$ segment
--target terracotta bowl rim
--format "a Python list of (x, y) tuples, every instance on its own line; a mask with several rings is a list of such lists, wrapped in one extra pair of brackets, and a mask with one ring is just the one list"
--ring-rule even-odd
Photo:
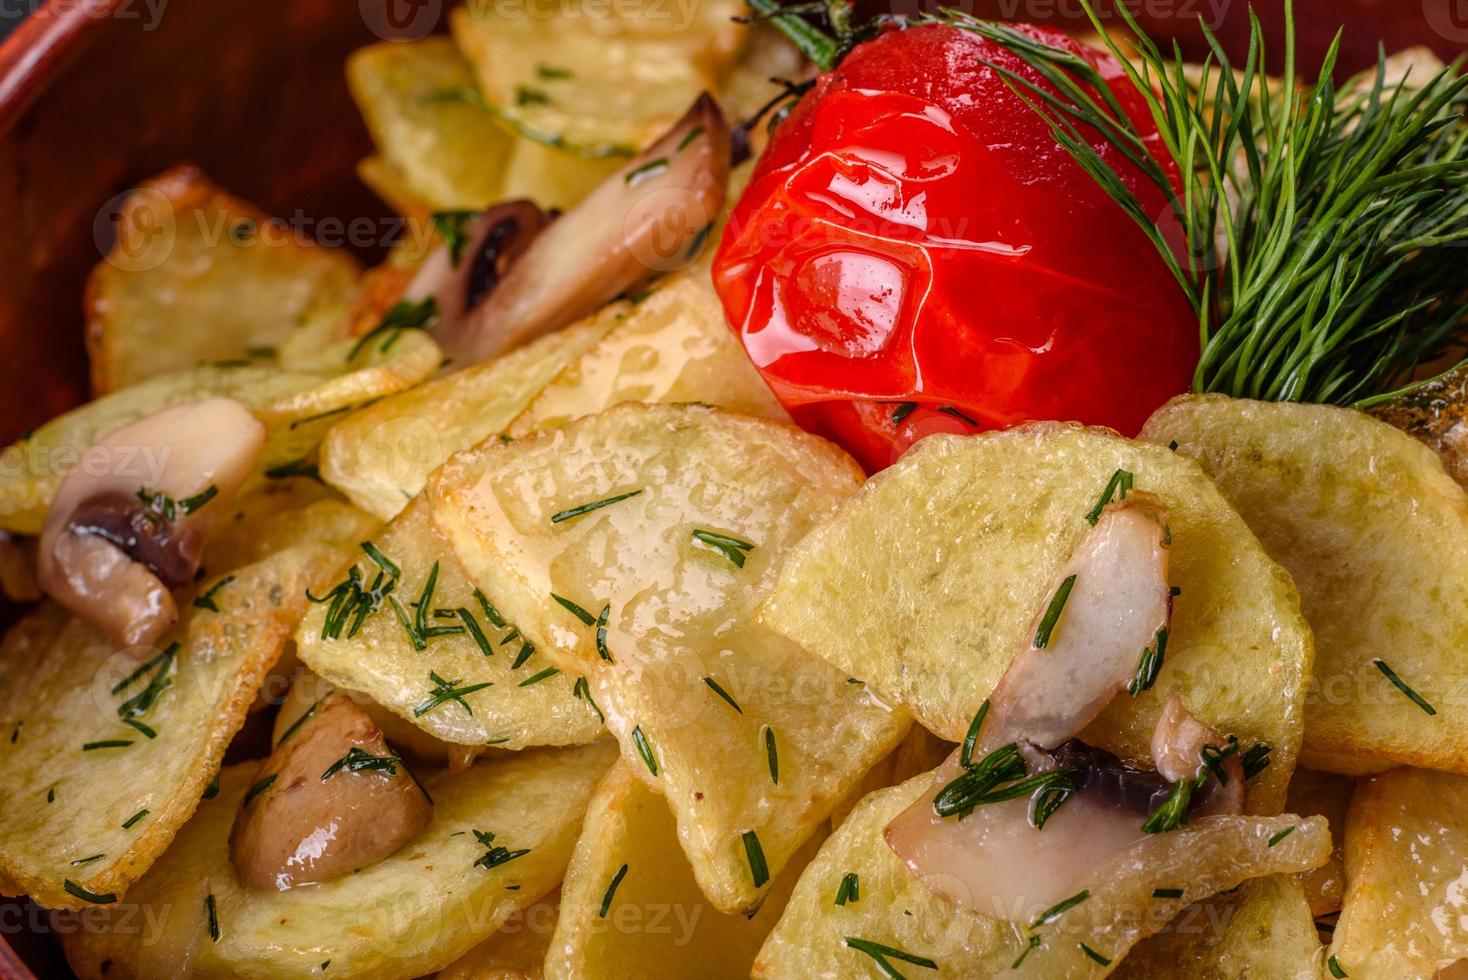
[(44, 5), (30, 14), (0, 45), (0, 135), (8, 133), (23, 115), (39, 98), (48, 86), (79, 52), (81, 40), (90, 26), (98, 25), (128, 0), (47, 0)]

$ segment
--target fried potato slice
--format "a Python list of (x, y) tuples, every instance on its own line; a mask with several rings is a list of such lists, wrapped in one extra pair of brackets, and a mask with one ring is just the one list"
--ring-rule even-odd
[(1298, 752), (1312, 641), (1287, 574), (1275, 565), (1195, 463), (1164, 448), (1055, 422), (968, 437), (936, 436), (923, 440), (897, 464), (874, 478), (838, 517), (803, 541), (782, 567), (778, 585), (759, 613), (761, 621), (873, 687), (882, 697), (910, 708), (925, 727), (941, 738), (956, 742), (1032, 631), (1035, 612), (1088, 524), (1086, 518), (1118, 468), (1133, 473), (1134, 489), (1157, 495), (1169, 511), (1172, 544), (1169, 559), (1175, 597), (1165, 664), (1153, 689), (1137, 698), (1118, 697), (1082, 737), (1124, 758), (1148, 758), (1152, 731), (1169, 696), (1178, 693), (1197, 718), (1219, 733), (1236, 735), (1245, 748), (1261, 740), (1271, 746), (1273, 764), (1249, 784), (1249, 811), (1278, 812)]
[[(1182, 907), (1262, 875), (1301, 872), (1324, 862), (1330, 847), (1324, 821), (1318, 818), (1215, 816), (1196, 821), (1184, 830), (1152, 835), (1125, 857), (1098, 871), (1084, 900), (1031, 931), (1041, 942), (1027, 953), (1021, 929), (952, 904), (930, 892), (887, 846), (882, 836), (884, 827), (932, 786), (933, 774), (928, 772), (901, 785), (874, 793), (861, 803), (824, 846), (802, 876), (784, 914), (757, 957), (753, 975), (764, 979), (878, 975), (877, 960), (859, 947), (872, 942), (927, 961), (923, 976), (962, 978), (998, 976), (1059, 978), (1096, 976), (1100, 965), (1081, 946), (1116, 964), (1137, 941), (1166, 924)], [(855, 873), (861, 898), (839, 906), (834, 899), (844, 877)], [(1268, 841), (1289, 825), (1296, 828), (1271, 847)], [(889, 964), (907, 972), (902, 957), (888, 956)], [(1046, 909), (1034, 908), (1037, 920)]]
[(509, 444), (493, 443), (452, 458), (429, 483), (434, 520), (475, 582), (568, 674), (583, 675), (633, 771), (668, 798), (699, 886), (723, 912), (746, 912), (848, 789), (904, 736), (908, 718), (876, 701), (863, 686), (755, 623), (752, 610), (769, 588), (782, 553), (859, 487), (861, 472), (840, 450), (788, 426), (702, 407), (626, 406)]
[(1120, 980), (1172, 980), (1183, 968), (1190, 980), (1253, 980), (1260, 977), (1275, 980), (1319, 980), (1323, 975), (1324, 955), (1301, 883), (1294, 875), (1272, 875), (1245, 882), (1237, 891), (1189, 906), (1160, 932), (1138, 943), (1112, 975)]
[(544, 980), (544, 964), (556, 926), (560, 903), (559, 894), (553, 894), (511, 916), (498, 932), (437, 973), (436, 980)]
[(112, 430), (163, 408), (221, 395), (242, 402), (267, 428), (267, 444), (257, 467), (267, 474), (279, 468), (302, 464), (331, 425), (354, 407), (407, 388), (427, 378), (442, 362), (438, 346), (421, 331), (404, 331), (385, 352), (375, 340), (349, 359), (356, 341), (337, 341), (313, 356), (308, 366), (315, 370), (284, 370), (261, 366), (206, 366), (156, 377), (95, 400), (55, 418), (0, 454), (0, 529), (25, 534), (39, 534), (54, 493), (64, 476), (78, 467), (124, 465), (137, 467), (141, 486), (159, 462), (140, 455), (132, 459), (93, 458), (89, 451), (97, 439)]
[(1326, 818), (1332, 835), (1333, 847), (1330, 861), (1306, 875), (1302, 880), (1311, 915), (1316, 918), (1341, 910), (1346, 883), (1345, 870), (1345, 832), (1348, 809), (1356, 783), (1350, 777), (1298, 767), (1295, 771), (1289, 787), (1286, 806), (1287, 811), (1303, 815), (1319, 815)]
[(1316, 638), (1317, 657), (1306, 715), (1304, 762), (1318, 769), (1334, 768), (1333, 757), (1346, 756), (1358, 762), (1468, 771), (1468, 700), (1461, 663), (1468, 633), (1468, 494), (1448, 476), (1435, 453), (1400, 431), (1359, 411), (1328, 406), (1269, 403), (1206, 396), (1174, 399), (1149, 420), (1143, 436), (1158, 442), (1177, 441), (1180, 453), (1197, 459), (1270, 552), (1292, 575)]
[(87, 338), (93, 394), (106, 394), (156, 376), (214, 361), (273, 361), (275, 349), (313, 307), (346, 301), (353, 293), (360, 268), (348, 253), (316, 246), (296, 230), (220, 190), (195, 168), (184, 165), (145, 182), (119, 205), (117, 243), (91, 274), (86, 295)]
[(338, 547), (352, 546), (372, 534), (382, 524), (378, 519), (348, 504), (319, 482), (305, 477), (266, 480), (235, 501), (233, 516), (221, 520), (212, 533), (205, 552), (204, 567), (216, 574), (261, 560), (275, 553), (304, 543), (323, 544)]
[(539, 428), (559, 425), (627, 401), (658, 403), (700, 402), (740, 413), (784, 421), (789, 418), (748, 360), (732, 331), (725, 325), (722, 308), (711, 287), (689, 276), (679, 276), (657, 286), (651, 293), (635, 301), (616, 304), (601, 315), (612, 318), (616, 326), (594, 346), (564, 368), (511, 424), (507, 432), (518, 439)]
[(604, 336), (615, 322), (611, 313), (600, 313), (583, 322), (541, 338), (507, 354), (386, 398), (337, 421), (326, 435), (320, 454), (321, 476), (362, 508), (386, 521), (396, 515), (422, 490), (430, 473), (452, 455), (504, 430), (535, 396), (560, 371)]
[(503, 198), (507, 200), (523, 198), (531, 200), (543, 209), (557, 208), (567, 210), (582, 200), (599, 184), (626, 163), (626, 158), (621, 156), (587, 158), (570, 153), (536, 140), (516, 134), (504, 177)]
[(121, 897), (167, 847), (218, 770), (223, 754), (306, 604), (305, 590), (337, 561), (333, 549), (308, 544), (238, 570), (218, 589), (203, 583), (217, 610), (192, 605), (158, 651), (121, 650), (84, 622), (48, 603), (22, 621), (0, 646), (0, 726), (11, 738), (0, 753), (0, 838), (0, 891), (30, 895), (48, 908), (80, 908)]
[[(299, 657), (315, 672), (335, 685), (360, 693), (442, 741), (519, 750), (528, 746), (578, 744), (594, 740), (602, 730), (601, 718), (589, 701), (574, 695), (576, 676), (555, 671), (542, 653), (502, 614), (497, 594), (490, 591), (482, 603), (450, 549), (433, 526), (428, 501), (421, 496), (371, 540), (402, 572), (393, 595), (410, 620), (436, 567), (425, 625), (459, 632), (425, 637), (419, 650), (389, 601), (367, 616), (354, 636), (347, 627), (333, 639), (325, 636), (330, 604), (315, 604), (295, 633)], [(432, 675), (451, 680), (456, 688), (484, 686), (465, 696), (464, 703), (451, 702), (420, 712), (437, 685)], [(353, 542), (350, 560), (361, 565), (369, 581), (378, 569)]]
[(1428, 977), (1468, 956), (1468, 926), (1462, 911), (1463, 872), (1468, 859), (1468, 777), (1402, 767), (1358, 782), (1346, 821), (1346, 874), (1349, 884), (1329, 952), (1346, 975), (1356, 978)]
[(611, 980), (624, 977), (715, 980), (747, 978), (759, 947), (782, 913), (801, 871), (816, 854), (823, 835), (812, 837), (788, 863), (753, 916), (719, 913), (701, 892), (688, 863), (679, 852), (677, 828), (667, 803), (621, 762), (608, 773), (594, 795), (563, 888), (560, 915), (545, 963), (545, 975), (553, 980)]
[(425, 212), (485, 207), (501, 199), (501, 182), (514, 137), (487, 111), (479, 97), (473, 71), (450, 38), (433, 36), (411, 42), (384, 42), (357, 50), (348, 60), (346, 70), (349, 87), (379, 153), (368, 170), (369, 183), (377, 191), (379, 181), (386, 185), (383, 197), (400, 210), (405, 206)]
[[(237, 880), (230, 863), (228, 837), (239, 806), (259, 767), (251, 762), (225, 770), (218, 799), (205, 802), (160, 863), (136, 886), (129, 899), (155, 931), (155, 943), (141, 941), (125, 906), (67, 937), (64, 946), (70, 965), (82, 978), (116, 980), (178, 975), (191, 958), (194, 978), (270, 978), (316, 974), (329, 959), (331, 975), (391, 980), (421, 976), (447, 965), (500, 928), (510, 916), (551, 892), (565, 871), (590, 794), (615, 755), (609, 744), (518, 754), (478, 763), (462, 774), (429, 776), (423, 783), (435, 801), (432, 823), (399, 852), (368, 868), (315, 886), (282, 892), (246, 890)], [(488, 868), (476, 863), (492, 845), (528, 852)], [(207, 934), (207, 896), (212, 896), (219, 938), (212, 942)], [(495, 834), (492, 844), (481, 843), (475, 833)], [(172, 952), (161, 958), (154, 945)]]
[(703, 91), (716, 91), (719, 74), (742, 44), (744, 29), (730, 18), (746, 10), (743, 0), (716, 0), (679, 9), (656, 0), (635, 0), (613, 7), (574, 0), (553, 4), (537, 0), (514, 12), (491, 5), (467, 5), (454, 11), (451, 23), (455, 40), (475, 69), (481, 93), (500, 118), (524, 136), (560, 150), (586, 157), (630, 156), (669, 127)]
[(887, 757), (870, 769), (859, 783), (849, 791), (831, 814), (832, 828), (838, 828), (862, 800), (872, 793), (905, 782), (918, 774), (931, 771), (941, 764), (953, 751), (954, 746), (935, 737), (920, 725), (914, 724), (902, 741)]

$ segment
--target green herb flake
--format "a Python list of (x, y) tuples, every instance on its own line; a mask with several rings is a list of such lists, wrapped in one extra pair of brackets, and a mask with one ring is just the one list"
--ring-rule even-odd
[(1128, 687), (1128, 694), (1134, 698), (1153, 687), (1164, 663), (1169, 634), (1168, 628), (1164, 626), (1157, 631), (1153, 645), (1144, 649), (1136, 672)]
[(642, 730), (640, 724), (633, 729), (631, 736), (638, 753), (653, 776), (657, 776), (659, 772), (659, 766), (652, 745)]
[(1115, 500), (1124, 500), (1133, 487), (1133, 473), (1123, 469), (1117, 469), (1113, 474), (1103, 490), (1102, 494), (1093, 507), (1085, 516), (1088, 523), (1093, 526), (1097, 524), (1105, 508)]
[(547, 679), (560, 673), (559, 669), (555, 667), (549, 667), (518, 683), (518, 687), (522, 688), (530, 686)]
[(473, 715), (472, 709), (465, 699), (467, 695), (491, 686), (491, 681), (459, 687), (459, 680), (446, 680), (431, 670), (428, 677), (434, 686), (427, 699), (414, 708), (414, 717), (420, 717), (451, 701), (456, 703), (468, 714)]
[(692, 535), (694, 540), (717, 551), (738, 568), (743, 568), (749, 552), (756, 548), (754, 544), (729, 536), (703, 530), (693, 530)]
[(894, 959), (927, 969), (938, 970), (938, 964), (930, 958), (913, 954), (901, 949), (873, 941), (847, 935), (844, 939), (844, 946), (871, 957), (879, 971), (890, 980), (902, 980), (903, 975), (889, 962)]
[(764, 739), (769, 771), (773, 784), (778, 785), (779, 781), (779, 771), (778, 756), (775, 732), (772, 727), (766, 726), (764, 734)]
[(711, 677), (704, 677), (703, 682), (719, 697), (738, 713), (742, 715), (742, 709), (732, 696), (715, 680)]
[(1104, 967), (1110, 966), (1112, 961), (1083, 942), (1079, 942), (1078, 946), (1086, 956), (1095, 962)]
[(839, 907), (852, 903), (860, 902), (860, 885), (858, 872), (848, 872), (842, 877), (836, 893), (834, 904)]
[(242, 801), (241, 806), (248, 806), (254, 799), (267, 790), (276, 782), (279, 774), (272, 774), (259, 780), (250, 787)]
[(130, 829), (149, 815), (150, 811), (145, 808), (134, 814), (121, 824), (121, 829)]
[(764, 853), (757, 834), (753, 829), (743, 832), (742, 838), (747, 859), (751, 872), (754, 887), (759, 888), (769, 881), (769, 873)]
[(572, 70), (541, 63), (536, 66), (536, 71), (537, 77), (543, 80), (562, 80), (574, 78)]
[(701, 136), (705, 132), (705, 128), (701, 125), (693, 128), (689, 131), (679, 143), (675, 152), (681, 152), (685, 149)]
[(573, 695), (577, 698), (586, 701), (601, 722), (605, 722), (604, 714), (594, 700), (590, 691), (588, 682), (585, 677), (579, 677), (573, 688)]
[(487, 849), (486, 853), (474, 862), (474, 866), (489, 870), (496, 868), (530, 853), (529, 848), (512, 850), (501, 845), (494, 844), (496, 834), (474, 830), (473, 834), (478, 842)]
[(133, 745), (133, 740), (110, 739), (85, 743), (81, 746), (83, 752), (114, 748), (121, 748)]
[(1290, 825), (1273, 834), (1268, 840), (1267, 847), (1273, 848), (1296, 829), (1295, 825)]
[(579, 505), (552, 515), (549, 521), (553, 524), (559, 524), (637, 496), (643, 493), (642, 488), (628, 492)]
[(572, 614), (586, 626), (595, 626), (597, 621), (588, 611), (574, 601), (551, 592), (551, 598), (561, 606)]
[(281, 733), (275, 744), (277, 748), (285, 744), (285, 740), (301, 730), (301, 726), (315, 717), (317, 708), (321, 707), (322, 702), (318, 701), (301, 713), (300, 717), (290, 723), (290, 727)]
[(515, 104), (519, 107), (524, 107), (538, 105), (549, 105), (552, 101), (547, 94), (539, 89), (528, 86), (520, 85), (515, 88)]
[(1155, 888), (1152, 894), (1154, 898), (1173, 899), (1183, 898), (1184, 890), (1180, 888)]
[(1076, 573), (1066, 577), (1053, 596), (1037, 629), (1033, 646), (1041, 651), (1047, 647), (1057, 626), (1077, 578)]
[(1084, 890), (1055, 904), (1040, 914), (1030, 927), (1032, 929), (1038, 928), (1053, 921), (1066, 912), (1086, 901), (1090, 896), (1089, 890)]
[(1407, 684), (1382, 659), (1374, 659), (1373, 663), (1380, 672), (1400, 691), (1427, 714), (1431, 716), (1438, 714), (1436, 709), (1424, 698)]
[(944, 414), (954, 418), (973, 428), (980, 428), (980, 423), (954, 406), (941, 406), (937, 410), (940, 414)]
[(105, 854), (99, 853), (71, 861), (70, 866), (79, 866), (88, 864), (103, 858)]
[(458, 267), (462, 259), (464, 250), (470, 242), (469, 224), (483, 212), (468, 210), (448, 210), (432, 213), (431, 219), (436, 231), (449, 250), (450, 262), (453, 267)]
[(194, 607), (217, 613), (221, 611), (215, 599), (219, 592), (235, 581), (235, 575), (227, 575), (212, 585), (208, 590), (194, 598), (192, 603)]
[(63, 886), (65, 891), (77, 898), (93, 904), (109, 904), (118, 901), (115, 893), (98, 894), (90, 891), (77, 884), (69, 879), (64, 879)]
[(909, 401), (897, 403), (891, 414), (891, 421), (894, 426), (899, 425), (918, 407), (918, 403)]
[(157, 731), (150, 726), (134, 718), (124, 718), (123, 724), (130, 726), (144, 735), (147, 739), (152, 740), (157, 737)]
[(1027, 942), (1026, 947), (1010, 966), (1012, 970), (1019, 969), (1025, 960), (1032, 951), (1040, 947), (1042, 940), (1040, 936), (1036, 935), (1029, 935)]
[(990, 709), (990, 700), (986, 697), (972, 720), (961, 745), (959, 759), (962, 768), (968, 769), (973, 767), (973, 753), (983, 724)]
[(1348, 976), (1347, 972), (1340, 966), (1335, 955), (1331, 955), (1327, 961), (1328, 969), (1332, 977), (1342, 980)]
[(214, 894), (208, 894), (204, 902), (207, 918), (209, 934), (212, 942), (218, 943), (221, 937), (221, 933), (217, 915), (216, 900)]
[(470, 610), (464, 607), (458, 607), (454, 612), (462, 623), (468, 634), (485, 657), (493, 656), (494, 650), (488, 638)]
[(611, 608), (610, 603), (606, 603), (595, 621), (595, 642), (598, 655), (602, 660), (608, 663), (613, 663), (614, 659), (607, 645), (608, 623)]
[(402, 761), (400, 757), (390, 756), (375, 756), (357, 746), (351, 746), (343, 757), (332, 763), (323, 773), (319, 780), (325, 782), (340, 772), (354, 773), (371, 772), (380, 774), (387, 778), (395, 778), (397, 774), (397, 767)]
[(347, 355), (347, 362), (355, 360), (362, 350), (379, 337), (385, 337), (379, 348), (379, 353), (387, 353), (404, 331), (412, 329), (431, 329), (439, 320), (439, 310), (436, 298), (431, 296), (417, 302), (401, 299), (390, 309), (378, 325), (358, 339)]
[(266, 470), (264, 475), (269, 479), (286, 479), (294, 477), (302, 477), (322, 482), (318, 465), (305, 458), (301, 458)]
[(598, 918), (605, 919), (608, 913), (616, 891), (630, 869), (625, 862), (613, 876), (604, 894), (598, 913)]
[(652, 160), (629, 171), (624, 178), (625, 183), (630, 186), (634, 185), (650, 177), (668, 170), (670, 161), (665, 157)]

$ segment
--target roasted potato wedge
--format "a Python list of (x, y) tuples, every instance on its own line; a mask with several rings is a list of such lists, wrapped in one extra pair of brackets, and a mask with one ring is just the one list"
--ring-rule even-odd
[[(803, 874), (785, 912), (759, 954), (752, 974), (762, 979), (886, 975), (872, 952), (888, 947), (884, 962), (908, 975), (905, 962), (921, 961), (924, 977), (1089, 977), (1120, 961), (1134, 943), (1165, 925), (1184, 906), (1264, 875), (1305, 871), (1325, 861), (1330, 847), (1324, 820), (1287, 817), (1208, 817), (1182, 830), (1151, 836), (1126, 857), (1103, 869), (1089, 886), (1086, 898), (1045, 924), (1030, 929), (1042, 941), (1029, 951), (1021, 929), (947, 902), (930, 892), (888, 847), (882, 836), (884, 827), (932, 786), (932, 773), (868, 796), (835, 832)], [(860, 900), (837, 904), (834, 899), (844, 877), (856, 874)], [(1296, 827), (1272, 847), (1267, 843), (1279, 830)]]
[(1144, 437), (1166, 444), (1175, 440), (1180, 454), (1196, 458), (1258, 536), (1265, 549), (1292, 574), (1316, 639), (1317, 655), (1306, 715), (1304, 762), (1318, 769), (1333, 769), (1336, 757), (1348, 757), (1352, 769), (1381, 764), (1468, 771), (1468, 691), (1461, 663), (1468, 632), (1468, 493), (1448, 476), (1436, 454), (1400, 431), (1359, 411), (1328, 406), (1269, 403), (1206, 396), (1175, 399), (1147, 423)]
[(526, 137), (560, 150), (585, 157), (630, 156), (674, 123), (702, 91), (716, 91), (719, 74), (740, 47), (745, 30), (730, 18), (746, 9), (741, 0), (718, 0), (681, 9), (647, 0), (610, 7), (574, 1), (555, 5), (532, 3), (516, 10), (485, 5), (455, 9), (451, 25), (456, 42), (474, 67), (484, 99), (502, 120)]
[(1304, 699), (1311, 666), (1311, 638), (1287, 574), (1275, 565), (1195, 463), (1167, 449), (1065, 424), (1041, 423), (969, 437), (933, 436), (921, 442), (897, 464), (872, 479), (836, 518), (807, 537), (784, 563), (777, 586), (759, 612), (761, 621), (873, 687), (881, 698), (910, 708), (925, 727), (943, 739), (961, 741), (975, 713), (1026, 641), (1039, 603), (1088, 524), (1085, 518), (1118, 468), (1133, 473), (1134, 488), (1158, 496), (1170, 513), (1170, 561), (1175, 597), (1165, 664), (1153, 689), (1137, 698), (1118, 697), (1082, 737), (1125, 758), (1146, 758), (1159, 712), (1172, 694), (1179, 694), (1200, 720), (1218, 732), (1271, 746), (1273, 764), (1249, 784), (1249, 812), (1278, 813), (1300, 744)]
[(860, 684), (756, 624), (752, 611), (773, 581), (776, 565), (787, 547), (832, 512), (862, 481), (855, 464), (833, 447), (787, 426), (701, 407), (626, 406), (509, 444), (494, 442), (451, 459), (428, 484), (434, 519), (475, 584), (502, 603), (503, 611), (568, 675), (582, 675), (636, 774), (667, 797), (700, 886), (721, 912), (753, 909), (771, 880), (860, 777), (901, 739), (908, 725), (905, 714), (882, 706)]
[(543, 967), (556, 926), (559, 910), (559, 894), (553, 894), (511, 916), (498, 932), (437, 973), (436, 980), (541, 980), (545, 975)]
[(50, 908), (79, 908), (118, 901), (169, 845), (216, 774), (225, 751), (306, 605), (305, 591), (337, 562), (334, 549), (310, 545), (281, 552), (202, 588), (213, 608), (191, 605), (159, 650), (120, 650), (90, 626), (47, 603), (13, 628), (0, 649), (0, 726), (11, 737), (0, 756), (0, 860), (0, 891), (28, 895)]
[(1275, 980), (1321, 980), (1325, 958), (1302, 886), (1296, 876), (1272, 875), (1245, 882), (1237, 891), (1187, 907), (1161, 931), (1134, 946), (1112, 976), (1126, 980), (1169, 980), (1183, 971), (1191, 980), (1253, 980), (1260, 977)]
[(347, 81), (379, 153), (367, 168), (368, 183), (402, 213), (481, 209), (500, 200), (503, 176), (514, 140), (481, 101), (471, 67), (448, 37), (428, 37), (414, 42), (384, 42), (357, 50), (347, 62)]
[[(230, 863), (227, 835), (258, 767), (251, 762), (226, 769), (217, 799), (206, 801), (163, 859), (136, 887), (127, 906), (107, 911), (89, 928), (64, 937), (68, 962), (83, 980), (128, 980), (177, 975), (189, 966), (195, 978), (272, 978), (318, 974), (329, 959), (331, 974), (388, 980), (421, 976), (449, 964), (499, 929), (511, 915), (551, 892), (565, 871), (589, 796), (615, 754), (606, 742), (576, 748), (519, 754), (479, 763), (462, 774), (429, 776), (422, 782), (435, 801), (433, 822), (402, 850), (367, 869), (313, 886), (283, 892), (246, 890), (238, 881)], [(486, 868), (476, 862), (493, 845), (526, 853)], [(128, 924), (139, 909), (156, 933), (147, 943)], [(208, 934), (210, 904), (219, 939)], [(495, 834), (490, 844), (476, 834)]]
[(612, 330), (559, 373), (530, 403), (507, 430), (516, 439), (541, 428), (559, 425), (624, 402), (672, 403), (699, 402), (741, 413), (784, 421), (788, 416), (748, 360), (734, 335), (724, 323), (722, 308), (711, 288), (690, 276), (678, 276), (656, 286), (644, 297), (607, 308), (615, 324)]
[(778, 877), (758, 909), (751, 915), (721, 913), (708, 904), (679, 848), (677, 828), (666, 801), (620, 762), (605, 778), (594, 795), (563, 887), (560, 915), (545, 963), (545, 975), (554, 980), (617, 980), (622, 977), (714, 980), (747, 978), (758, 949), (779, 918), (803, 868), (814, 857), (822, 836), (807, 841)]
[(273, 362), (276, 349), (312, 309), (342, 303), (352, 296), (360, 269), (348, 253), (320, 247), (286, 224), (223, 192), (194, 168), (185, 165), (145, 182), (120, 204), (117, 242), (91, 275), (86, 296), (87, 342), (94, 395), (110, 393), (153, 377), (217, 361)]
[[(364, 694), (408, 722), (446, 742), (513, 749), (530, 746), (580, 744), (597, 738), (603, 722), (589, 700), (575, 696), (575, 675), (559, 673), (502, 612), (496, 593), (476, 592), (432, 522), (427, 499), (420, 497), (372, 539), (372, 545), (402, 571), (392, 595), (363, 619), (357, 632), (349, 625), (331, 637), (327, 625), (337, 606), (328, 602), (314, 605), (295, 634), (299, 656), (311, 669), (331, 683)], [(454, 686), (477, 688), (460, 702), (445, 703), (423, 710), (437, 684), (433, 676), (451, 680)], [(429, 607), (423, 618), (427, 629), (456, 631), (420, 637), (421, 650), (395, 609), (412, 621), (425, 595)], [(347, 562), (361, 566), (368, 580), (378, 568), (353, 541)]]
[(1468, 925), (1462, 913), (1464, 867), (1468, 864), (1468, 777), (1401, 768), (1359, 781), (1349, 807), (1345, 834), (1346, 894), (1330, 950), (1340, 970), (1350, 977), (1371, 980), (1410, 977), (1430, 977), (1468, 956)]
[(500, 433), (555, 375), (604, 336), (616, 323), (611, 312), (546, 336), (506, 355), (429, 382), (362, 408), (336, 422), (325, 436), (320, 455), (321, 476), (359, 506), (385, 520), (395, 517), (423, 487), (429, 474), (454, 453)]

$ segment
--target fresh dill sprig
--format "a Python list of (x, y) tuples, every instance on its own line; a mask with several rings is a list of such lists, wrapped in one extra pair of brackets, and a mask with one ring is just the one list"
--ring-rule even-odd
[[(1186, 70), (1179, 51), (1167, 56), (1124, 8), (1116, 12), (1132, 35), (1133, 56), (1106, 30), (1089, 0), (1081, 0), (1086, 14), (1135, 86), (1180, 177), (1182, 190), (1092, 63), (1006, 25), (946, 9), (937, 18), (1001, 45), (1041, 76), (1043, 84), (1005, 67), (990, 64), (1047, 123), (1054, 138), (1147, 235), (1196, 313), (1202, 349), (1192, 389), (1264, 400), (1355, 404), (1401, 387), (1415, 371), (1468, 335), (1462, 292), (1461, 247), (1468, 239), (1468, 123), (1468, 80), (1456, 63), (1433, 76), (1387, 85), (1384, 51), (1376, 68), (1337, 88), (1331, 79), (1341, 43), (1338, 33), (1311, 83), (1302, 83), (1296, 63), (1292, 4), (1285, 3), (1284, 72), (1275, 80), (1264, 73), (1265, 47), (1260, 23), (1251, 10), (1249, 46), (1238, 70), (1206, 23), (1199, 23), (1211, 52), (1195, 74)], [(1170, 203), (1169, 221), (1149, 210), (1116, 169), (1121, 160)], [(1087, 134), (1097, 134), (1116, 151), (1117, 163), (1097, 150)], [(1164, 227), (1173, 222), (1182, 230), (1182, 250)]]
[(564, 510), (552, 515), (550, 519), (552, 524), (558, 524), (637, 496), (643, 493), (642, 488), (632, 491), (590, 502)]
[(860, 882), (858, 872), (847, 872), (842, 878), (838, 887), (834, 903), (837, 907), (860, 901)]
[(390, 756), (376, 756), (357, 746), (352, 746), (343, 757), (332, 763), (323, 773), (320, 779), (324, 783), (339, 772), (357, 773), (364, 772), (375, 772), (389, 778), (397, 777), (397, 767), (402, 761), (400, 757)]
[(743, 568), (749, 552), (755, 549), (755, 545), (737, 538), (708, 531), (696, 529), (691, 533), (694, 540), (719, 552), (736, 567)]
[(472, 708), (465, 699), (467, 695), (491, 686), (491, 681), (459, 687), (459, 680), (446, 680), (431, 670), (428, 676), (435, 686), (431, 691), (428, 698), (414, 708), (414, 717), (421, 717), (448, 702), (455, 702), (468, 714), (473, 715)]
[(473, 833), (478, 842), (487, 848), (487, 852), (474, 862), (474, 866), (490, 870), (530, 853), (530, 848), (512, 850), (501, 845), (493, 844), (496, 836), (493, 832), (486, 833), (475, 829)]
[(755, 830), (748, 830), (742, 833), (742, 839), (748, 863), (750, 867), (754, 887), (758, 888), (769, 882), (769, 872), (762, 846)]
[(856, 937), (847, 936), (842, 940), (848, 948), (863, 953), (871, 958), (879, 971), (887, 978), (902, 978), (902, 974), (889, 961), (894, 959), (931, 970), (938, 970), (938, 964), (931, 958), (914, 954), (892, 946)]
[(629, 870), (628, 864), (624, 863), (620, 867), (611, 880), (604, 894), (598, 913), (598, 918), (605, 919), (612, 903), (616, 891)]

